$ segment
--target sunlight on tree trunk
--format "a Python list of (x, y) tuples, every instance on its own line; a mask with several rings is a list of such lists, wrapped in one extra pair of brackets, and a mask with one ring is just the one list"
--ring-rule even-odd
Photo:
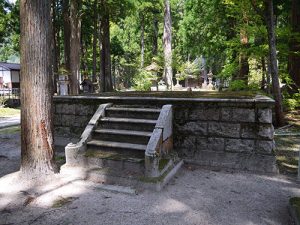
[(164, 52), (164, 70), (163, 77), (169, 90), (172, 89), (172, 80), (173, 76), (172, 65), (172, 26), (171, 13), (170, 2), (169, 0), (165, 0), (164, 19), (164, 32), (163, 36)]
[(22, 125), (21, 132), (21, 173), (27, 177), (38, 177), (42, 175), (53, 174), (55, 169), (54, 158), (53, 131), (53, 114), (52, 91), (53, 86), (52, 81), (53, 74), (52, 67), (53, 60), (52, 55), (52, 33), (50, 9), (51, 1), (30, 0), (32, 1), (20, 0), (20, 7), (21, 29), (21, 72), (22, 76), (21, 89), (21, 121)]

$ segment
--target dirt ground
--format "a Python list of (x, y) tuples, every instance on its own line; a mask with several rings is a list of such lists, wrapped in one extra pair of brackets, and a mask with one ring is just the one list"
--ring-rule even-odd
[(288, 201), (291, 196), (300, 196), (299, 184), (293, 179), (283, 176), (272, 176), (226, 171), (212, 171), (201, 168), (185, 167), (179, 172), (174, 180), (160, 193), (145, 190), (135, 195), (105, 191), (100, 187), (102, 185), (57, 175), (43, 182), (25, 182), (20, 179), (17, 173), (9, 174), (19, 169), (20, 143), (19, 128), (9, 128), (0, 132), (0, 225), (23, 224), (33, 224), (37, 225), (44, 224), (83, 224), (124, 225), (162, 224), (183, 225), (187, 224), (216, 225), (268, 225), (286, 225), (293, 224), (288, 212)]

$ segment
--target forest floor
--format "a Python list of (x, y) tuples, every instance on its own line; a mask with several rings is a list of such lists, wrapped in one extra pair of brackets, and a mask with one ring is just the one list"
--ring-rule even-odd
[[(276, 175), (265, 175), (242, 172), (236, 172), (228, 170), (208, 170), (198, 167), (185, 166), (162, 192), (155, 192), (142, 190), (137, 194), (116, 193), (103, 190), (100, 184), (82, 180), (74, 179), (57, 175), (38, 183), (20, 180), (18, 172), (20, 163), (20, 127), (11, 127), (0, 130), (0, 225), (23, 224), (45, 225), (50, 224), (97, 224), (110, 225), (135, 224), (139, 225), (148, 224), (174, 224), (182, 225), (189, 224), (230, 225), (234, 224), (243, 225), (288, 225), (293, 223), (288, 211), (289, 197), (300, 196), (300, 185), (296, 180), (295, 174), (285, 176), (287, 170), (280, 170), (284, 174)], [(297, 138), (293, 138), (282, 136), (276, 136), (278, 160), (282, 156), (289, 157), (291, 147), (297, 152), (299, 142)], [(291, 126), (287, 127), (276, 133), (297, 133), (300, 120), (296, 111), (288, 115)], [(63, 160), (59, 156), (56, 160), (61, 164)]]

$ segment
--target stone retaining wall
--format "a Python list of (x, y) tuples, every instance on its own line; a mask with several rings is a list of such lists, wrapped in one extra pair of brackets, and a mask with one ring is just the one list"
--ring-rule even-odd
[(166, 104), (172, 104), (174, 108), (174, 148), (179, 154), (183, 158), (188, 162), (204, 166), (211, 166), (263, 172), (276, 172), (277, 170), (274, 153), (274, 142), (273, 137), (274, 129), (272, 123), (272, 108), (275, 102), (271, 99), (266, 97), (258, 96), (254, 98), (236, 99), (208, 99), (204, 98), (200, 99), (178, 98), (132, 97), (106, 97), (81, 96), (77, 97), (55, 97), (55, 132), (56, 136), (74, 137), (79, 137), (90, 119), (100, 104), (111, 102), (115, 104), (135, 104), (159, 106)]

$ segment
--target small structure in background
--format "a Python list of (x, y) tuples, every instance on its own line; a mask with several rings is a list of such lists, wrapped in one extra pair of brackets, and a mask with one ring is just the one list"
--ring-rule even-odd
[(151, 90), (152, 91), (158, 91), (159, 89), (159, 81), (158, 83), (159, 77), (159, 73), (162, 69), (163, 68), (156, 63), (157, 62), (152, 62), (149, 66), (145, 67), (144, 70), (151, 73), (152, 75), (152, 77), (150, 79), (152, 83)]
[(5, 89), (3, 88), (10, 89), (15, 89), (15, 88), (19, 89), (20, 87), (20, 65), (21, 64), (0, 62), (0, 89)]
[(70, 87), (69, 88), (70, 83), (69, 78), (69, 74), (67, 70), (64, 67), (60, 69), (57, 84), (57, 94), (60, 95), (64, 96), (69, 95), (69, 91)]
[(81, 85), (83, 89), (83, 93), (93, 93), (94, 89), (94, 86), (91, 80), (86, 76), (85, 77), (83, 81), (80, 85)]

